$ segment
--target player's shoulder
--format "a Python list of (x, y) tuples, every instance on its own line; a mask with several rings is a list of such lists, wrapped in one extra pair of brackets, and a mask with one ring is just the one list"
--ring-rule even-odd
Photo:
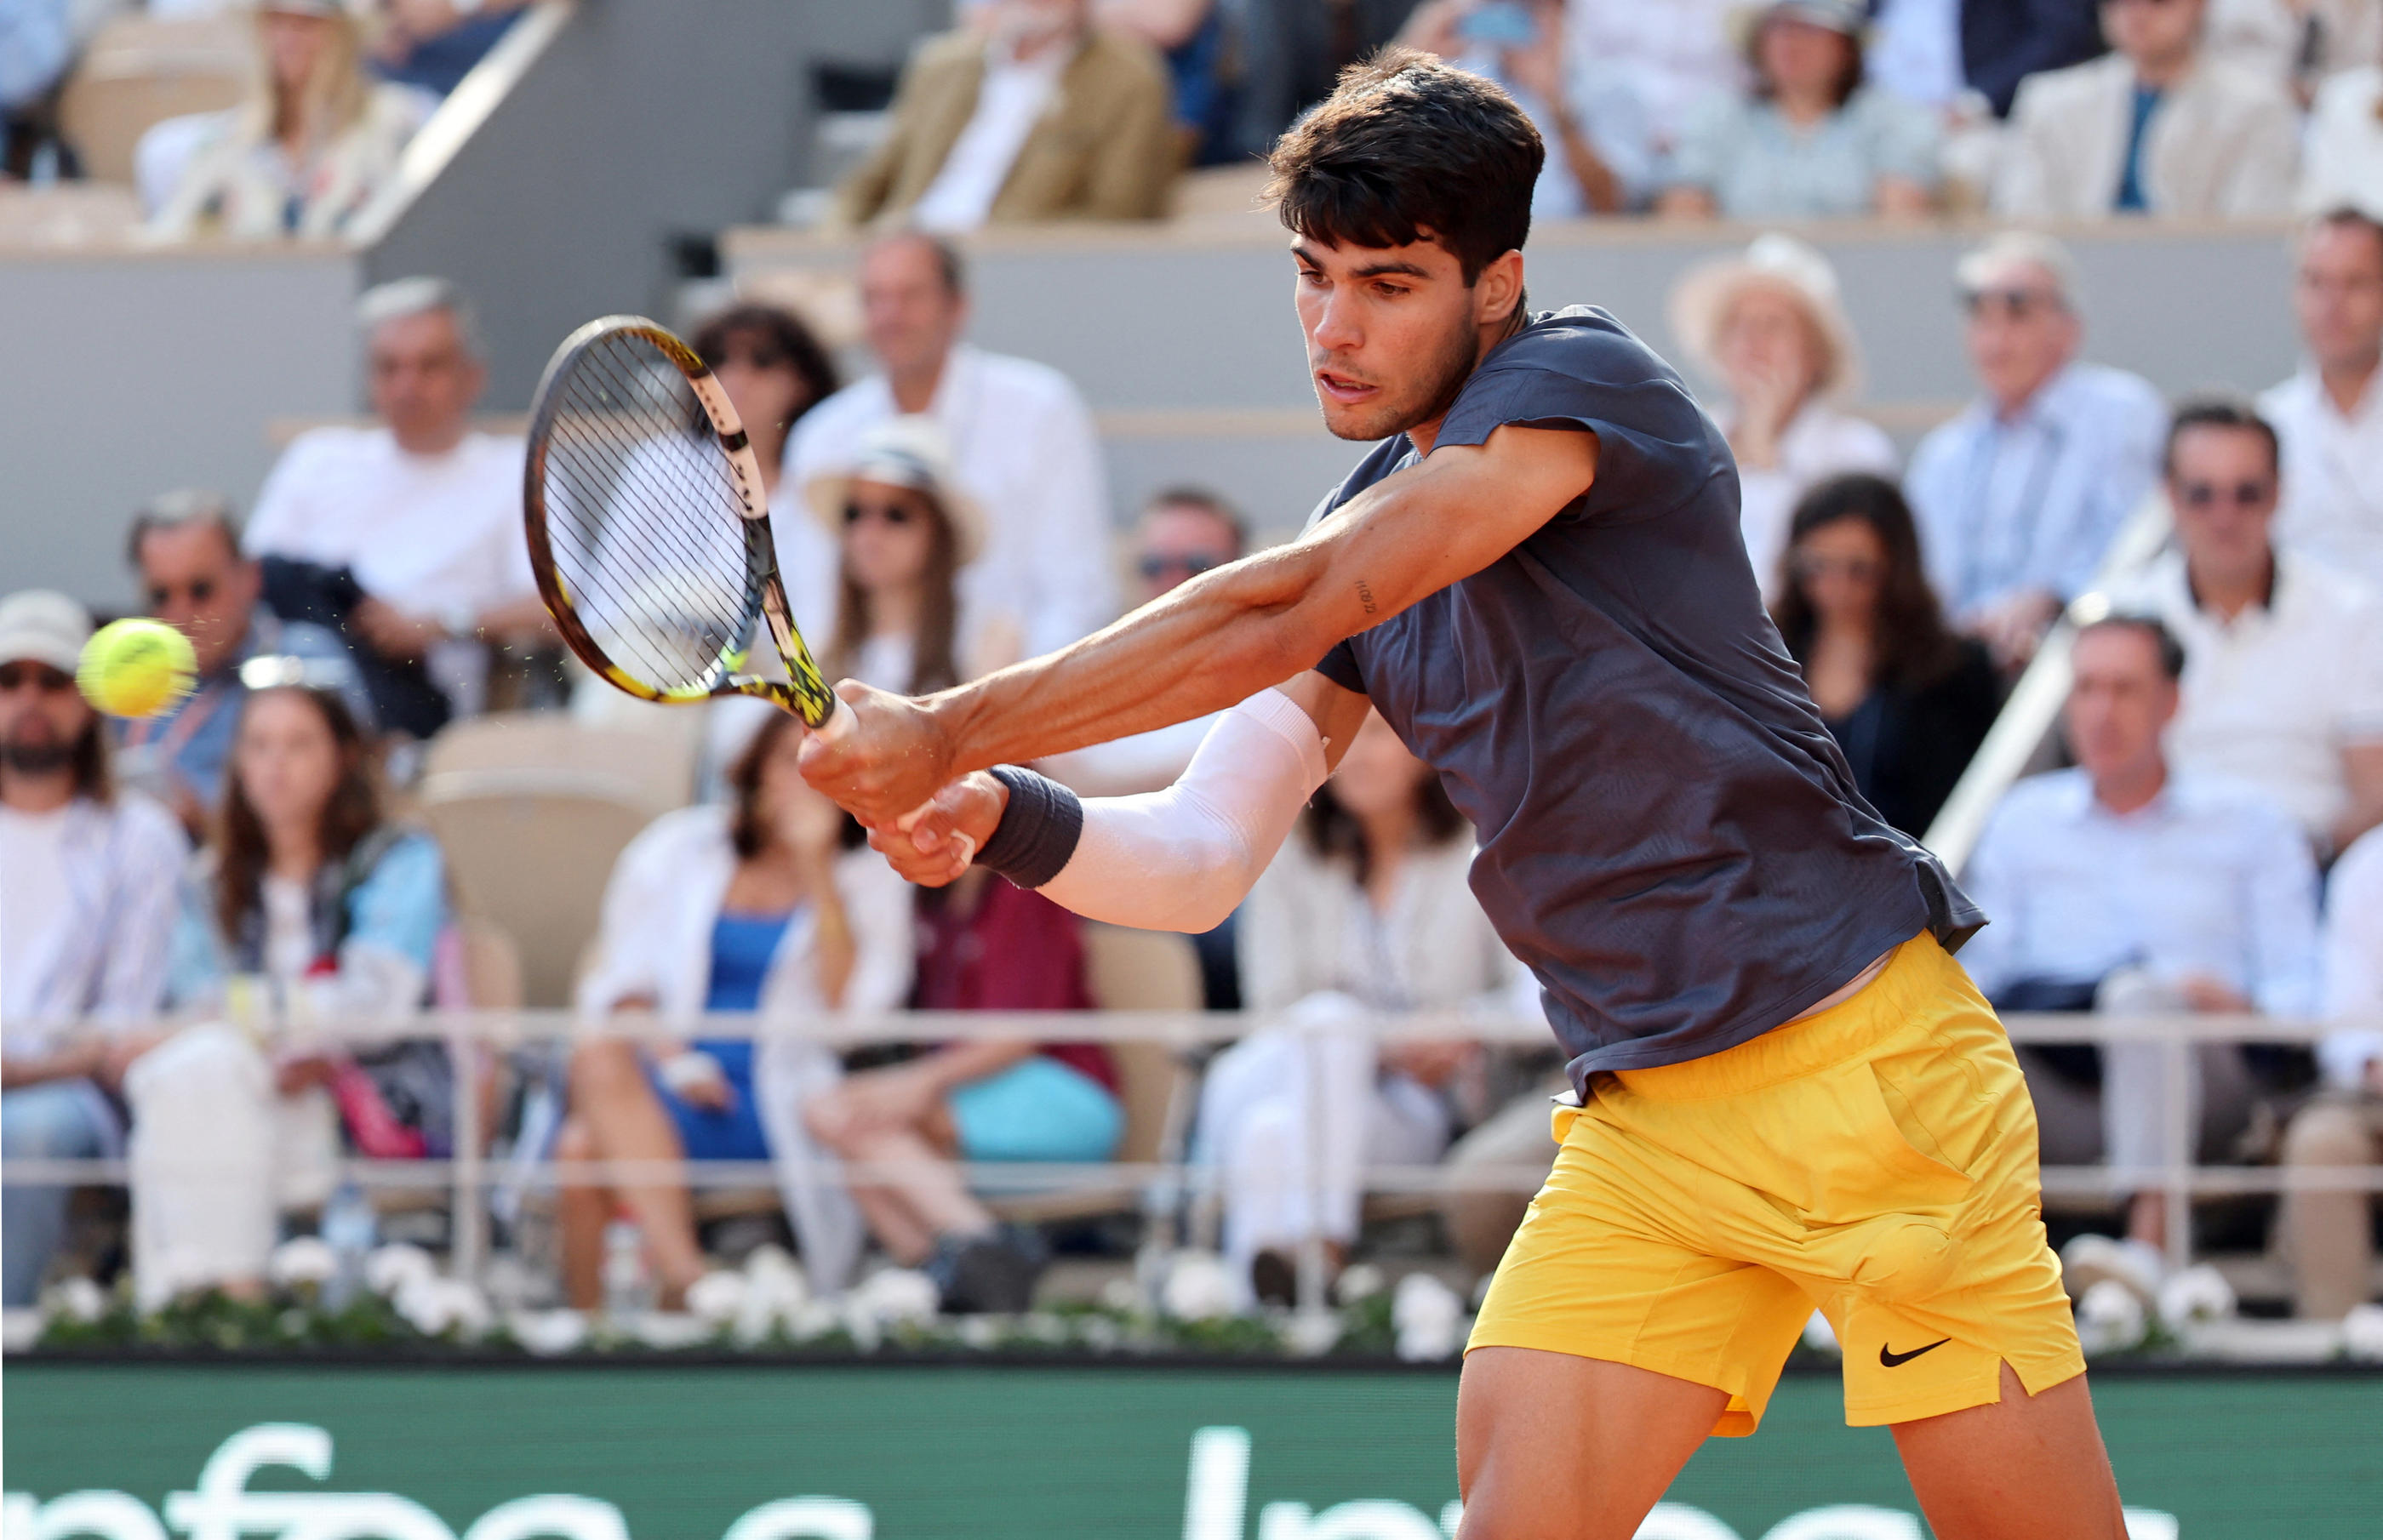
[(1538, 369), (1615, 385), (1652, 377), (1672, 378), (1673, 372), (1658, 354), (1610, 312), (1593, 305), (1573, 305), (1536, 314), (1521, 330), (1494, 348), (1482, 363), (1482, 373), (1511, 369)]

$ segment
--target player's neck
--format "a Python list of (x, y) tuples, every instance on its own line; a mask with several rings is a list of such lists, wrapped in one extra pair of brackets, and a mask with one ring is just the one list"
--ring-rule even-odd
[[(1529, 325), (1525, 298), (1519, 298), (1502, 321), (1480, 326), (1474, 367), (1476, 371), (1491, 351)], [(1414, 446), (1419, 457), (1427, 457), (1433, 450), (1448, 408), (1453, 405), (1454, 394), (1452, 390), (1441, 409), (1426, 421), (1405, 429), (1405, 436)]]

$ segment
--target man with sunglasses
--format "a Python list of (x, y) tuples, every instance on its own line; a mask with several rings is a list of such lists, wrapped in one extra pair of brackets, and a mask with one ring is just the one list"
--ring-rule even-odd
[(1977, 399), (1922, 439), (1907, 472), (1906, 491), (1919, 523), (1930, 577), (1956, 627), (1984, 641), (2006, 670), (2022, 666), (2067, 600), (2086, 588), (2124, 519), (2153, 488), (2166, 407), (2155, 388), (2139, 376), (2078, 358), (2084, 326), (2074, 302), (2074, 265), (2060, 244), (2036, 233), (2008, 231), (1964, 257), (1957, 270), (1968, 351), (1982, 391)]
[[(82, 608), (62, 594), (34, 590), (0, 598), (0, 1140), (6, 1162), (120, 1155), (123, 1125), (97, 1083), (117, 1080), (138, 1044), (133, 1039), (67, 1032), (75, 1021), (130, 1022), (154, 1015), (161, 1004), (186, 843), (169, 814), (146, 798), (115, 790), (102, 724), (74, 686), (73, 671), (92, 626)], [(68, 1188), (12, 1184), (0, 1190), (0, 1304), (16, 1309), (31, 1304), (64, 1230)]]
[(2177, 544), (2122, 598), (2161, 617), (2188, 649), (2181, 709), (2168, 738), (2169, 752), (2181, 769), (2253, 784), (2295, 818), (2321, 859), (2328, 859), (2383, 819), (2383, 604), (2355, 578), (2273, 540), (2272, 529), (2280, 494), (2277, 434), (2245, 402), (2213, 399), (2187, 402), (2177, 412), (2165, 456), (2167, 492), (2174, 512)]
[(191, 696), (164, 714), (122, 724), (118, 777), (166, 801), (195, 837), (216, 807), (241, 702), (250, 688), (290, 682), (339, 690), (367, 731), (375, 721), (370, 700), (342, 639), (322, 625), (278, 619), (264, 603), (261, 564), (240, 551), (238, 525), (228, 502), (213, 493), (179, 489), (157, 497), (135, 517), (126, 546), (147, 613), (181, 630), (192, 644), (200, 683)]

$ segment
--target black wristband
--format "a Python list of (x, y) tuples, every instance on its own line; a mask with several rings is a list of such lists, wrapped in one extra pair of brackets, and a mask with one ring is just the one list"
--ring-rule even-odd
[(1056, 877), (1073, 856), (1082, 832), (1083, 815), (1080, 801), (1070, 789), (1029, 770), (1005, 765), (994, 767), (989, 772), (1007, 789), (1008, 796), (1004, 817), (975, 859), (976, 864), (996, 871), (1021, 888), (1038, 889)]

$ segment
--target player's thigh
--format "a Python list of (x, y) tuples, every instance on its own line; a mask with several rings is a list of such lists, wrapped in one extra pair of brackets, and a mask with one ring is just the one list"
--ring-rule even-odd
[(1721, 1416), (1729, 1396), (1719, 1389), (1622, 1363), (1533, 1349), (1484, 1347), (1467, 1353), (1461, 1379), (1457, 1434), (1460, 1485), (1466, 1505), (1459, 1540), (1627, 1540)]
[(2031, 1397), (2011, 1367), (2003, 1366), (1998, 1402), (1893, 1425), (1897, 1446), (1930, 1526), (1939, 1540), (2123, 1540), (2125, 1531), (2119, 1497), (2093, 1413), (2085, 1376), (2078, 1374)]

